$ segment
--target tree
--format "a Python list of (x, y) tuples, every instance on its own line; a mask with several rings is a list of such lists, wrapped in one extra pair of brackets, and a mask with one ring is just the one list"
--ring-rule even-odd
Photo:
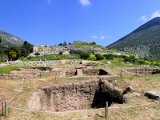
[(67, 42), (65, 41), (62, 43), (57, 44), (60, 46), (67, 46)]
[(57, 44), (60, 46), (62, 46), (62, 43)]
[(0, 54), (3, 55), (3, 47), (1, 46), (2, 40), (2, 36), (0, 36)]
[(13, 50), (9, 51), (8, 55), (10, 56), (8, 56), (10, 60), (16, 60), (17, 56), (17, 52)]
[(97, 43), (95, 42), (90, 43), (94, 45)]
[(88, 59), (89, 57), (89, 53), (81, 52), (80, 54), (80, 58), (84, 59)]
[(27, 55), (33, 52), (33, 45), (29, 43), (26, 41), (25, 41), (23, 45), (23, 46), (20, 47), (20, 52), (21, 50), (20, 55), (20, 57), (25, 56), (23, 57), (27, 57)]
[(63, 46), (67, 46), (67, 42), (65, 41), (63, 44)]
[(28, 53), (27, 49), (26, 49), (23, 47), (21, 47), (20, 50), (20, 52), (21, 50), (20, 57), (24, 56), (22, 57), (27, 57)]
[(2, 43), (3, 38), (4, 37), (0, 36), (0, 43)]
[(29, 43), (26, 41), (25, 41), (22, 47), (24, 47), (27, 51), (28, 54), (32, 52), (33, 52), (33, 45)]
[(20, 49), (17, 47), (16, 47), (10, 46), (12, 47), (8, 47), (8, 49), (6, 51), (7, 54), (9, 59), (12, 60), (17, 60), (20, 56)]

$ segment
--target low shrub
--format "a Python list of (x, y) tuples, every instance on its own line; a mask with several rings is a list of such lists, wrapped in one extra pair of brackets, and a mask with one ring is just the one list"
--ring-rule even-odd
[(88, 60), (96, 60), (96, 56), (94, 54), (90, 54)]
[(95, 54), (96, 60), (103, 60), (104, 58), (104, 56), (100, 54), (96, 54), (96, 56)]

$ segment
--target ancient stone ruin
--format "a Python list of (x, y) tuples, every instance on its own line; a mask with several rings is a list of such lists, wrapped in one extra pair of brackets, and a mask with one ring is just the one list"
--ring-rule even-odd
[(87, 76), (91, 76), (98, 75), (96, 76), (104, 75), (108, 75), (109, 74), (106, 70), (102, 69), (83, 69), (83, 74)]
[(65, 74), (67, 76), (65, 77), (79, 76), (98, 76), (105, 75), (109, 75), (109, 74), (106, 70), (102, 69), (87, 68), (81, 68), (83, 69), (80, 68), (78, 69), (73, 69), (67, 70)]
[(14, 65), (21, 66), (36, 67), (48, 67), (53, 68), (55, 64), (56, 65), (59, 65), (63, 63), (62, 59), (61, 61), (59, 60), (54, 60), (52, 61), (24, 61), (26, 62), (20, 61), (9, 61), (7, 65)]
[(40, 92), (38, 92), (34, 93), (28, 103), (28, 107), (31, 109), (36, 110), (42, 110), (58, 112), (60, 111), (77, 110), (91, 108), (89, 107), (96, 108), (101, 108), (106, 106), (106, 103), (108, 100), (109, 106), (113, 103), (121, 103), (125, 102), (125, 99), (124, 98), (121, 90), (115, 87), (110, 83), (105, 80), (89, 80), (87, 81), (82, 81), (78, 83), (71, 83), (63, 85), (57, 85), (41, 88)]
[(67, 46), (52, 46), (40, 45), (36, 45), (38, 46), (34, 46), (33, 49), (33, 53), (31, 54), (32, 56), (36, 53), (38, 53), (36, 52), (40, 53), (40, 55), (56, 54), (69, 54), (70, 52), (70, 48)]
[(0, 79), (28, 79), (39, 78), (40, 77), (42, 73), (47, 73), (51, 72), (52, 68), (48, 67), (33, 67), (29, 69), (18, 69), (13, 71), (12, 70), (10, 74), (0, 74)]
[(30, 79), (39, 77), (39, 72), (41, 72), (37, 69), (22, 69), (18, 70), (15, 70), (13, 71), (9, 74), (0, 74), (0, 79), (13, 79), (11, 80), (16, 79)]
[(160, 69), (156, 69), (146, 68), (133, 68), (131, 69), (127, 69), (126, 71), (131, 73), (140, 74), (160, 74)]

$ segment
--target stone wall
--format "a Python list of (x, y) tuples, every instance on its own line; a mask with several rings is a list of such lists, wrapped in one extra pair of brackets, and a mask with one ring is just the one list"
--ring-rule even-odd
[(113, 102), (122, 103), (124, 102), (124, 98), (122, 94), (122, 91), (115, 87), (111, 84), (108, 82), (104, 80), (98, 80), (94, 79), (96, 80), (81, 81), (83, 82), (76, 83), (72, 83), (64, 85), (57, 85), (41, 88), (41, 91), (37, 93), (37, 92), (32, 96), (28, 103), (29, 108), (32, 109), (41, 110), (52, 111), (56, 112), (61, 111), (75, 110), (86, 109), (90, 107), (94, 108), (98, 108), (105, 107), (106, 101), (108, 101), (110, 106), (112, 103)]
[(106, 70), (102, 69), (88, 68), (77, 68), (79, 69), (74, 68), (76, 69), (70, 69), (65, 71), (65, 76), (68, 77), (79, 76), (80, 74), (80, 77), (84, 76), (82, 77), (87, 76), (101, 76), (102, 75), (103, 76), (110, 75)]
[(69, 47), (65, 46), (50, 46), (40, 45), (36, 45), (38, 46), (34, 46), (33, 49), (33, 54), (32, 55), (37, 52), (41, 54), (40, 55), (56, 54), (58, 54), (63, 53), (61, 54), (65, 53), (63, 54), (68, 54), (69, 50), (70, 51)]
[(37, 69), (20, 69), (22, 70), (17, 70), (13, 71), (9, 74), (0, 74), (0, 79), (12, 79), (10, 80), (17, 79), (21, 79), (21, 80), (25, 79), (29, 79), (38, 78), (40, 75), (40, 71)]
[(160, 75), (160, 69), (156, 69), (146, 68), (133, 68), (131, 69), (127, 69), (126, 71), (131, 73), (140, 74), (158, 74), (159, 73)]
[(36, 67), (48, 67), (52, 68), (55, 66), (53, 65), (61, 64), (64, 62), (59, 60), (55, 60), (53, 61), (25, 61), (27, 62), (21, 61), (10, 61), (9, 60), (8, 65), (14, 65), (23, 66)]

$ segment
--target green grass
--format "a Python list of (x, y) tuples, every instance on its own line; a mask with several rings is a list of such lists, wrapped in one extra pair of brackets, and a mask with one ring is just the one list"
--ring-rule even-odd
[(0, 74), (10, 74), (11, 72), (12, 71), (17, 70), (23, 68), (24, 69), (29, 67), (20, 66), (16, 66), (10, 65), (12, 66), (6, 66), (0, 67)]
[(23, 93), (29, 93), (32, 89), (26, 86), (24, 86), (23, 89)]
[(30, 57), (27, 59), (33, 61), (46, 60), (60, 60), (73, 59), (80, 59), (79, 55), (72, 54), (70, 55), (66, 55), (54, 54), (50, 54), (52, 55), (47, 55), (34, 57)]

